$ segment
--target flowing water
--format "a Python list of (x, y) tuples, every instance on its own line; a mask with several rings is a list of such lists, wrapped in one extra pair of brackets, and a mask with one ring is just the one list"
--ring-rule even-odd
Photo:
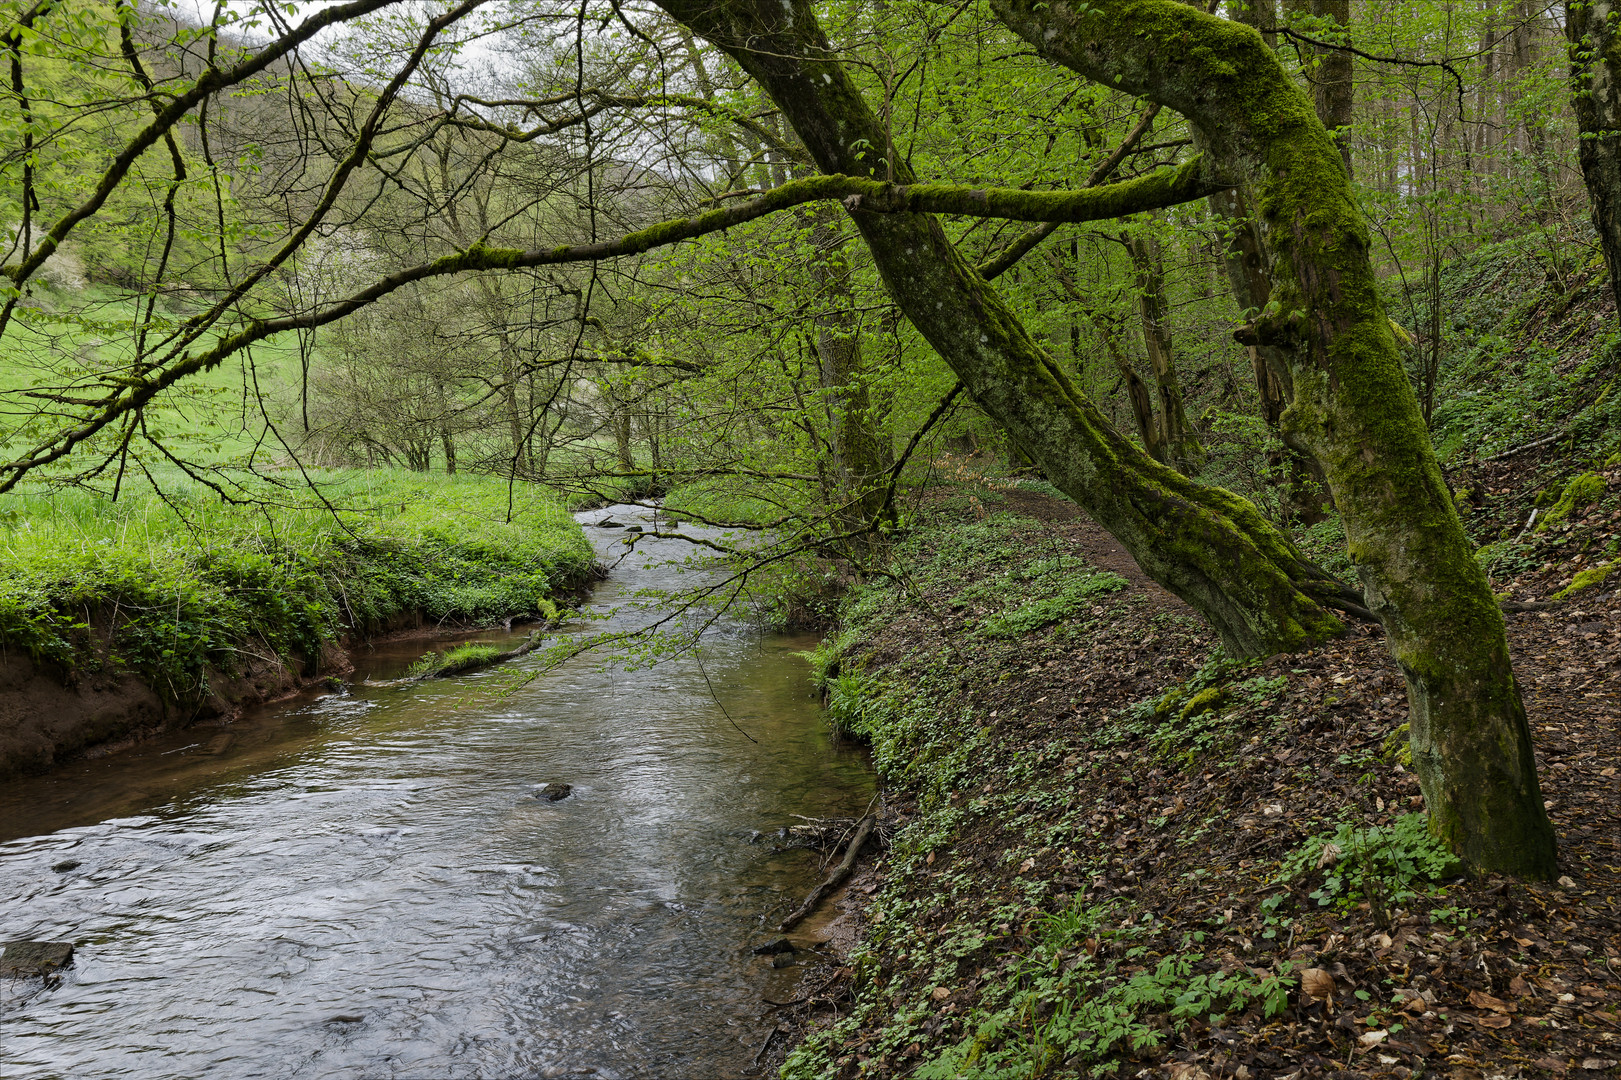
[[(814, 641), (762, 635), (725, 620), (707, 630), (701, 648), (638, 671), (606, 670), (600, 658), (577, 658), (503, 697), (490, 691), (526, 664), (403, 688), (363, 688), (358, 680), (396, 675), (423, 649), (422, 641), (357, 656), (356, 686), (277, 705), (227, 727), (197, 728), (0, 791), (0, 940), (73, 940), (78, 956), (59, 980), (4, 980), (0, 1077), (32, 1077), (688, 1078), (743, 1076), (772, 1026), (760, 998), (789, 995), (795, 975), (749, 953), (819, 877), (817, 861), (805, 851), (773, 853), (771, 831), (805, 816), (859, 816), (873, 789), (860, 754), (832, 744), (818, 720), (799, 651)], [(636, 589), (692, 583), (667, 561), (688, 553), (680, 541), (643, 541), (596, 591), (586, 610), (615, 615), (590, 629), (637, 626), (658, 614), (624, 609)], [(619, 557), (623, 532), (587, 527), (607, 562)], [(555, 804), (532, 797), (534, 786), (554, 780), (573, 784), (573, 795)], [(634, 507), (612, 507), (580, 518), (638, 521)]]

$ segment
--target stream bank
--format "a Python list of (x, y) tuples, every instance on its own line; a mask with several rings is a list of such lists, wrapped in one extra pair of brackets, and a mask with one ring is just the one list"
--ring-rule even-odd
[(231, 719), (245, 709), (348, 672), (350, 651), (393, 635), (552, 618), (596, 576), (592, 550), (576, 520), (548, 493), (528, 489), (513, 496), (499, 480), (382, 473), (322, 476), (327, 507), (220, 505), (207, 490), (126, 496), (117, 502), (78, 492), (16, 499), (0, 535), (10, 557), (0, 573), (0, 776), (42, 772), (85, 753), (105, 752), (202, 719)]
[(1617, 782), (1621, 607), (1613, 593), (1568, 608), (1509, 616), (1510, 636), (1536, 739), (1543, 786), (1562, 849), (1560, 883), (1470, 879), (1425, 836), (1416, 780), (1402, 763), (1406, 691), (1380, 637), (1358, 633), (1312, 652), (1242, 666), (1219, 661), (1212, 636), (1187, 607), (1142, 577), (1124, 551), (1069, 503), (1022, 490), (941, 488), (895, 554), (896, 581), (874, 581), (845, 597), (840, 628), (817, 656), (830, 719), (871, 746), (893, 839), (888, 856), (863, 870), (840, 902), (851, 943), (836, 963), (810, 973), (782, 1015), (797, 1040), (782, 1072), (785, 1078), (1115, 1076), (1193, 1080), (1224, 1078), (1600, 1077), (1618, 1074), (1621, 973), (1621, 795)]
[[(226, 725), (169, 733), (135, 748), (0, 786), (0, 940), (73, 942), (75, 962), (54, 980), (0, 980), (0, 1074), (13, 1078), (269, 1075), (291, 1078), (553, 1077), (604, 1080), (745, 1077), (776, 1026), (761, 997), (783, 1000), (824, 934), (819, 916), (790, 933), (797, 952), (755, 954), (822, 875), (818, 857), (776, 838), (779, 831), (867, 806), (874, 785), (863, 754), (826, 731), (801, 656), (815, 638), (769, 634), (707, 611), (681, 621), (702, 647), (664, 653), (632, 671), (592, 654), (555, 664), (535, 653), (478, 673), (398, 684), (423, 647), (409, 638), (355, 651), (355, 678), (342, 689), (309, 692)], [(619, 505), (581, 518), (610, 574), (559, 634), (628, 633), (674, 613), (648, 591), (690, 588), (707, 580), (694, 545), (652, 536), (624, 546), (625, 531), (592, 527), (598, 517), (649, 527), (641, 509)], [(479, 636), (499, 650), (515, 647), (526, 635), (495, 630)], [(555, 784), (570, 788), (559, 802), (538, 796)]]

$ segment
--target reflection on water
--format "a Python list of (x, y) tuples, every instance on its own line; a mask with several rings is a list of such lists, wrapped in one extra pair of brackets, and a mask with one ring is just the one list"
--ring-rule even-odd
[[(743, 1075), (768, 1030), (759, 997), (786, 993), (793, 971), (774, 972), (747, 952), (814, 882), (817, 868), (803, 853), (775, 854), (749, 836), (809, 816), (860, 814), (872, 783), (859, 756), (828, 744), (795, 652), (811, 640), (761, 637), (733, 623), (706, 636), (702, 668), (681, 656), (639, 672), (600, 670), (597, 659), (576, 660), (504, 699), (482, 691), (503, 677), (496, 671), (402, 689), (365, 688), (295, 701), (224, 729), (201, 728), (6, 789), (0, 807), (0, 939), (74, 940), (77, 963), (54, 988), (35, 980), (6, 982), (0, 1072), (4, 1077), (711, 1077)], [(640, 587), (674, 583), (677, 542), (644, 542), (592, 599), (599, 612)], [(360, 676), (395, 672), (422, 650), (420, 644), (362, 658)], [(533, 799), (534, 785), (570, 782), (574, 795), (556, 804)], [(591, 529), (607, 551), (622, 533)], [(608, 628), (651, 617), (620, 611)]]

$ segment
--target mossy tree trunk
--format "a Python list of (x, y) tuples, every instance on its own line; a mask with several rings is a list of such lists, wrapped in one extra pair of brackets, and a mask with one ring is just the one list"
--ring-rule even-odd
[(1157, 239), (1150, 235), (1128, 233), (1124, 239), (1131, 257), (1136, 278), (1138, 307), (1146, 350), (1158, 393), (1161, 442), (1165, 449), (1164, 461), (1187, 476), (1196, 476), (1206, 454), (1189, 426), (1174, 359), (1163, 259)]
[(1592, 205), (1592, 219), (1601, 242), (1619, 319), (1621, 315), (1621, 81), (1621, 5), (1612, 0), (1565, 0), (1565, 29), (1569, 43), (1572, 100), (1580, 131), (1579, 162)]
[[(1260, 312), (1270, 300), (1272, 286), (1264, 244), (1248, 208), (1249, 200), (1240, 187), (1208, 197), (1211, 208), (1228, 232), (1226, 262), (1230, 287), (1240, 311)], [(1273, 483), (1280, 487), (1283, 503), (1294, 520), (1309, 525), (1324, 519), (1322, 504), (1326, 496), (1326, 482), (1321, 468), (1301, 446), (1284, 442), (1281, 449), (1267, 453)], [(1257, 389), (1262, 420), (1283, 440), (1282, 417), (1293, 391), (1288, 362), (1279, 348), (1252, 344), (1246, 347)]]
[[(1329, 604), (1345, 602), (1344, 586), (1303, 560), (1290, 542), (1246, 500), (1228, 491), (1199, 484), (1154, 460), (1116, 430), (1036, 342), (992, 287), (954, 247), (933, 215), (911, 212), (869, 213), (854, 196), (846, 205), (896, 303), (958, 376), (980, 407), (1004, 426), (1021, 450), (1040, 463), (1050, 479), (1127, 547), (1147, 574), (1184, 599), (1212, 624), (1233, 656), (1257, 656), (1307, 647), (1344, 630)], [(729, 52), (775, 101), (823, 172), (913, 182), (905, 161), (881, 161), (888, 138), (827, 43), (808, 0), (660, 0), (660, 7)]]
[(871, 398), (862, 329), (855, 311), (855, 298), (850, 279), (851, 269), (843, 249), (850, 239), (833, 216), (837, 209), (818, 205), (809, 211), (812, 223), (810, 237), (814, 253), (808, 270), (819, 291), (815, 344), (820, 366), (820, 380), (833, 456), (834, 497), (842, 526), (855, 531), (873, 522), (886, 502), (881, 481), (885, 459), (880, 434), (882, 428)]
[(1508, 651), (1503, 620), (1444, 482), (1384, 311), (1369, 254), (1369, 237), (1340, 154), (1309, 101), (1283, 70), (1256, 31), (1169, 0), (1091, 0), (1088, 5), (1030, 0), (990, 0), (999, 18), (1047, 58), (1093, 80), (1158, 102), (1187, 116), (1207, 151), (1253, 183), (1265, 244), (1274, 257), (1270, 306), (1245, 335), (1251, 343), (1281, 347), (1288, 362), (1295, 392), (1283, 424), (1321, 462), (1344, 521), (1350, 554), (1409, 686), (1412, 751), (1435, 833), (1475, 867), (1545, 878), (1555, 872), (1555, 843), (1538, 787), (1530, 734)]

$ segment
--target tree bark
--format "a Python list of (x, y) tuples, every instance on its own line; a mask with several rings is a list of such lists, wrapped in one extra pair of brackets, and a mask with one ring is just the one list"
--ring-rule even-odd
[[(917, 212), (872, 213), (853, 198), (847, 205), (895, 301), (958, 376), (980, 407), (1002, 424), (1022, 450), (1041, 464), (1050, 479), (1123, 543), (1146, 573), (1205, 615), (1233, 656), (1256, 656), (1303, 648), (1344, 631), (1328, 605), (1347, 601), (1343, 585), (1305, 561), (1290, 542), (1249, 501), (1222, 489), (1201, 485), (1156, 462), (1117, 431), (1029, 335), (1014, 313), (950, 242), (935, 217)], [(886, 137), (818, 26), (809, 0), (660, 0), (661, 7), (724, 49), (769, 92), (824, 173), (889, 177), (904, 185), (913, 180), (905, 161), (879, 162)]]
[(1343, 517), (1351, 558), (1409, 686), (1412, 757), (1429, 807), (1431, 830), (1477, 868), (1548, 878), (1556, 871), (1554, 836), (1541, 801), (1529, 730), (1509, 654), (1502, 615), (1465, 534), (1433, 452), (1386, 315), (1369, 255), (1370, 240), (1337, 148), (1313, 109), (1254, 30), (1167, 0), (1092, 0), (1089, 5), (992, 0), (993, 11), (1044, 56), (1093, 80), (1154, 100), (1185, 115), (1215, 159), (1253, 179), (1266, 246), (1274, 253), (1272, 310), (1256, 320), (1244, 336), (1253, 344), (1284, 347), (1295, 389), (1283, 423), (1321, 462)]
[(1196, 476), (1205, 455), (1203, 448), (1189, 429), (1180, 385), (1176, 374), (1165, 286), (1163, 261), (1157, 240), (1150, 236), (1135, 234), (1124, 237), (1136, 275), (1138, 307), (1146, 350), (1158, 392), (1161, 439), (1166, 455), (1163, 460), (1186, 476)]
[[(1287, 359), (1281, 350), (1273, 346), (1247, 345), (1245, 349), (1251, 364), (1258, 393), (1262, 419), (1284, 442), (1281, 452), (1269, 453), (1268, 462), (1289, 514), (1302, 523), (1310, 524), (1323, 520), (1322, 504), (1327, 482), (1320, 467), (1299, 444), (1290, 445), (1282, 429), (1282, 417), (1293, 391)], [(1211, 196), (1208, 203), (1229, 232), (1225, 263), (1232, 293), (1241, 311), (1263, 311), (1271, 297), (1272, 284), (1264, 245), (1248, 207), (1248, 198), (1241, 187)]]
[(1565, 30), (1568, 37), (1573, 105), (1580, 132), (1579, 163), (1591, 202), (1593, 223), (1599, 237), (1617, 307), (1617, 317), (1621, 319), (1621, 83), (1617, 83), (1621, 72), (1621, 5), (1614, 0), (1567, 0), (1565, 7)]

